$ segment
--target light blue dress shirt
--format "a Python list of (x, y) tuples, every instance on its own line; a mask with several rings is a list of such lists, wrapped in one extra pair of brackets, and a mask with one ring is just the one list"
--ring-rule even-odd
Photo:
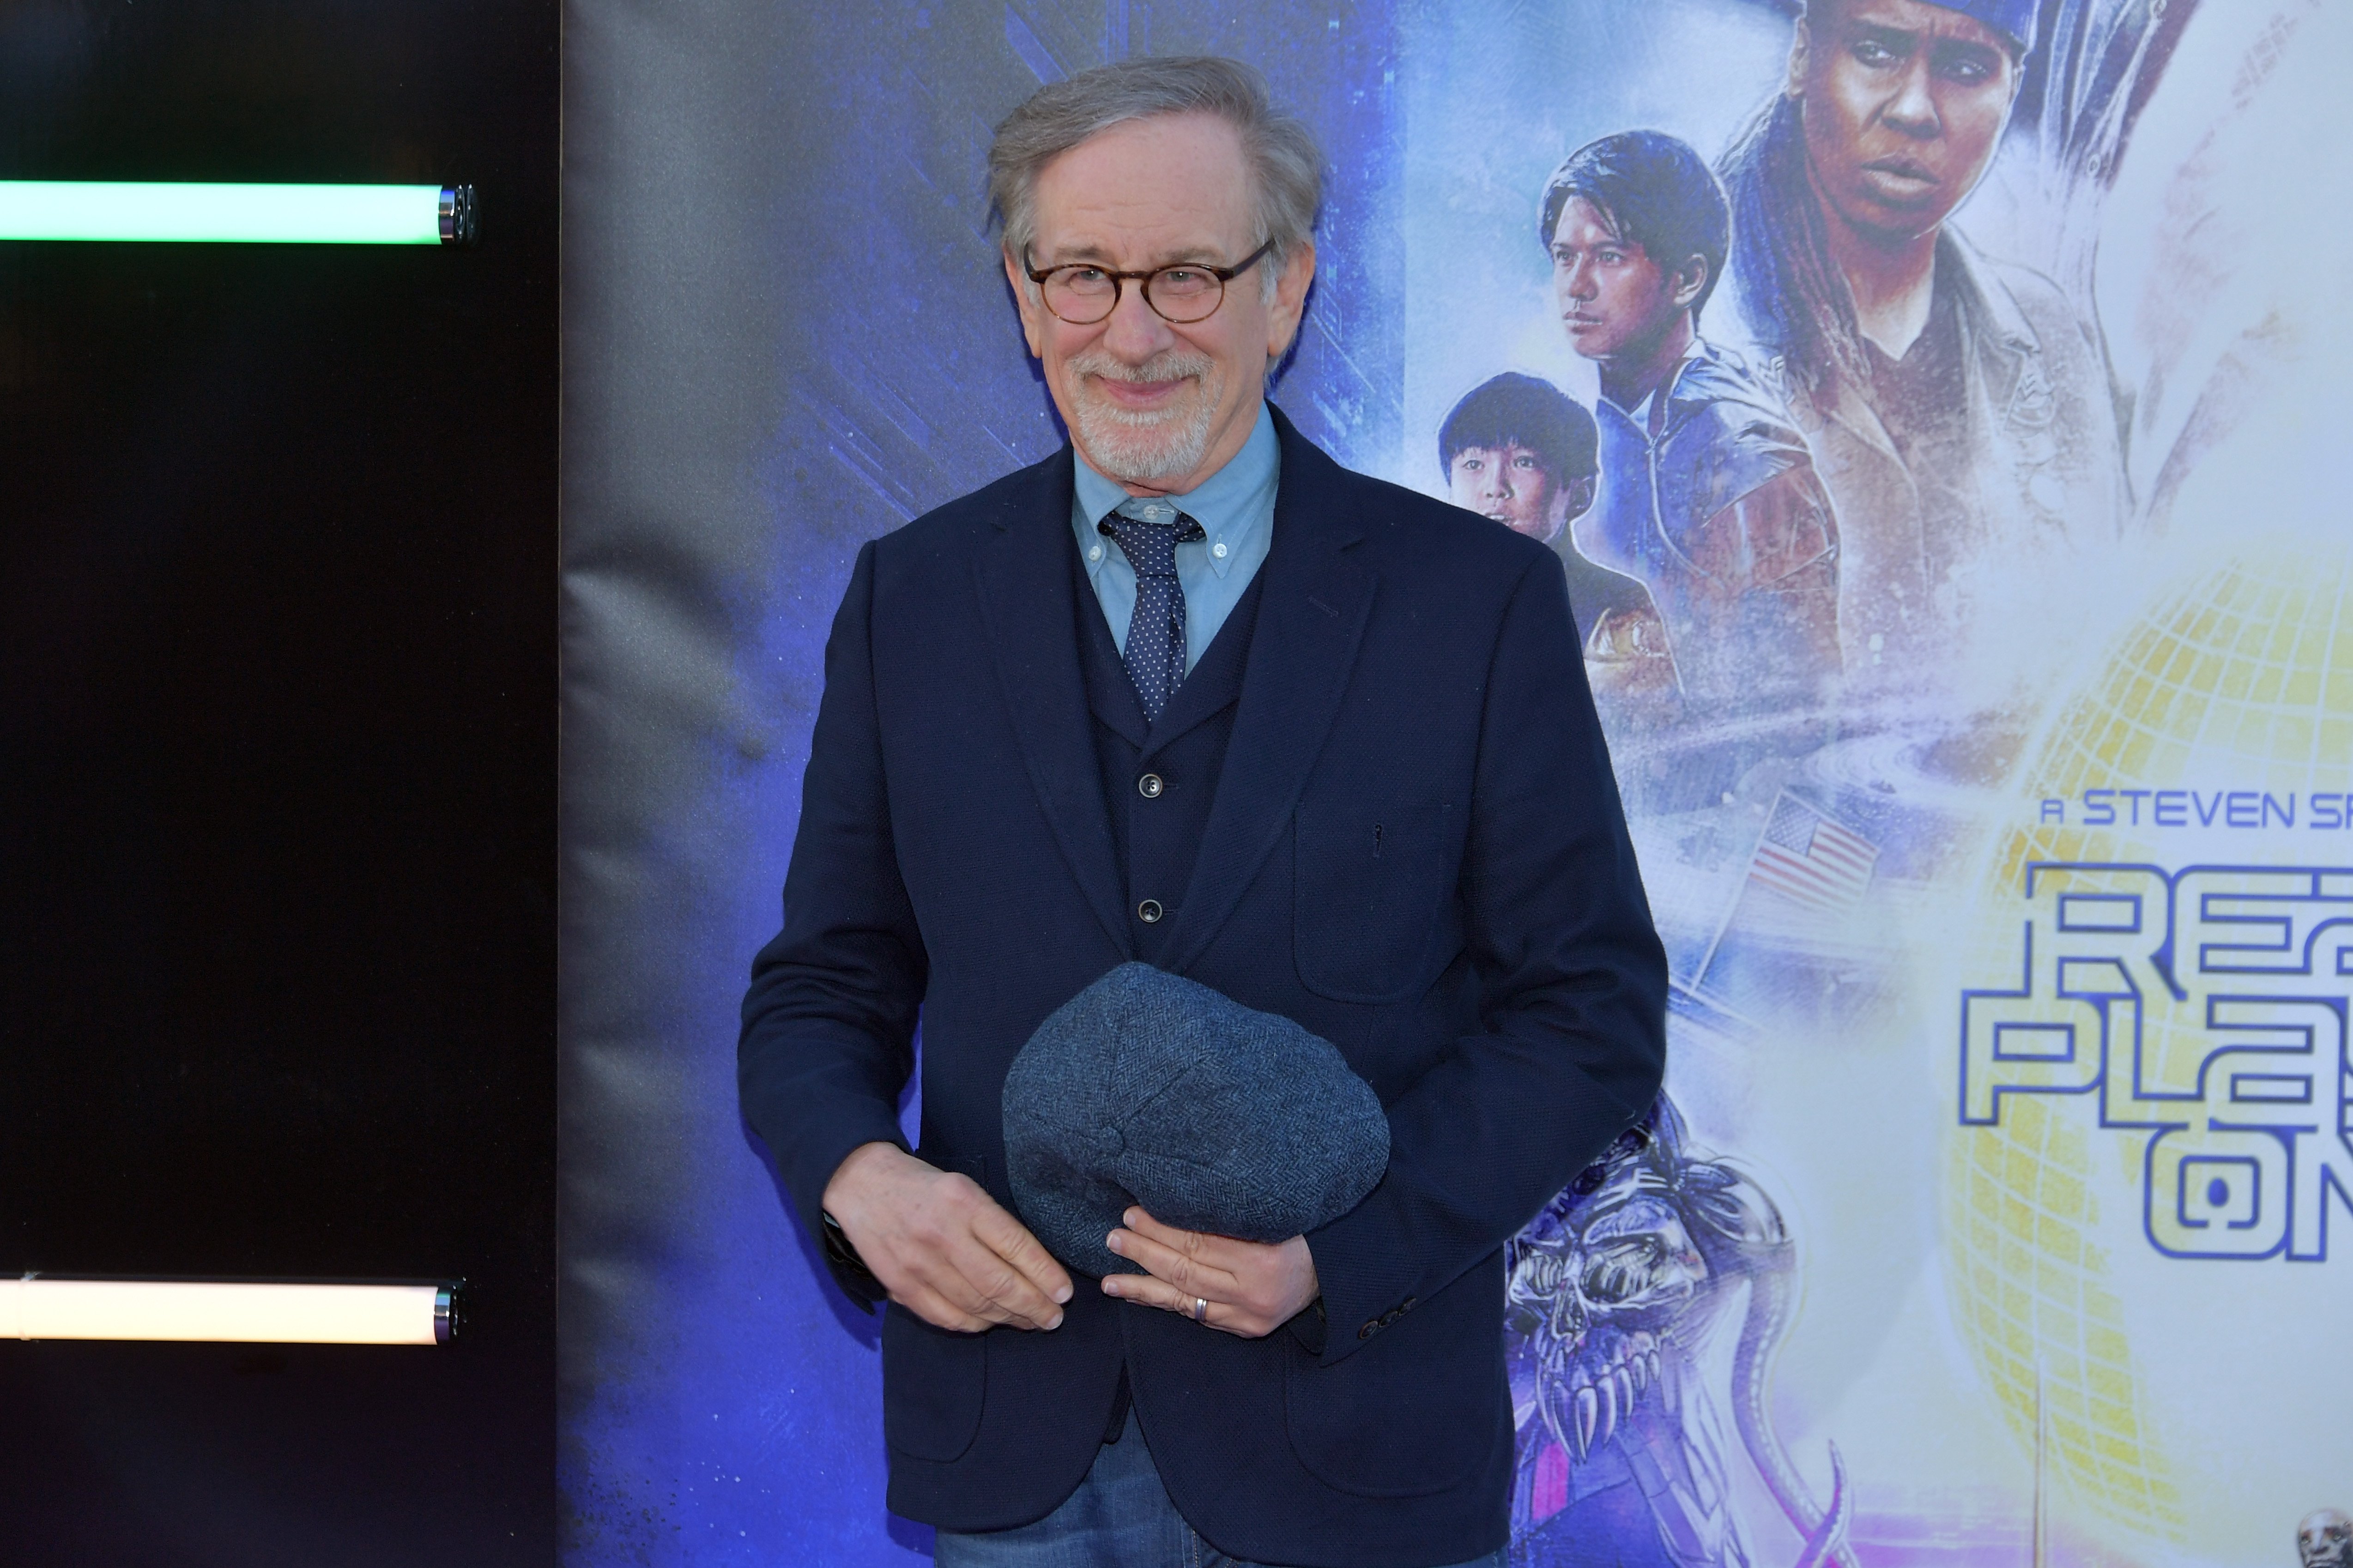
[[(1188, 674), (1216, 637), (1269, 552), (1280, 470), (1280, 448), (1269, 412), (1262, 403), (1255, 426), (1238, 454), (1190, 493), (1160, 498), (1200, 524), (1206, 538), (1176, 546), (1176, 567), (1187, 606), (1186, 668)], [(1124, 487), (1092, 469), (1082, 453), (1077, 460), (1072, 522), (1082, 558), (1115, 644), (1124, 651), (1137, 595), (1135, 574), (1124, 552), (1097, 531), (1096, 523), (1131, 498)]]

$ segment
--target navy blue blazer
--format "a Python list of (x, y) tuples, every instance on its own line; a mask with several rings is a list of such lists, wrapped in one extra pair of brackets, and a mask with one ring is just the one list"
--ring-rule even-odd
[[(1156, 1465), (1177, 1509), (1218, 1549), (1247, 1560), (1350, 1568), (1420, 1568), (1470, 1559), (1504, 1543), (1514, 1428), (1503, 1357), (1504, 1243), (1650, 1104), (1662, 1076), (1666, 974), (1589, 696), (1558, 558), (1504, 527), (1339, 467), (1276, 415), (1283, 454), (1271, 548), (1222, 776), (1162, 964), (1333, 1040), (1386, 1106), (1393, 1144), (1386, 1177), (1358, 1209), (1308, 1237), (1323, 1298), (1282, 1331), (1249, 1342), (1079, 1285), (1060, 1330), (951, 1334), (889, 1306), (882, 1329), (891, 1509), (956, 1531), (1005, 1528), (1040, 1518), (1075, 1489), (1101, 1445), (1123, 1365)], [(813, 1233), (828, 1179), (856, 1146), (901, 1140), (893, 1112), (923, 1026), (922, 1157), (971, 1176), (1007, 1205), (1000, 1091), (1012, 1058), (1047, 1014), (1133, 953), (1079, 659), (1069, 448), (864, 546), (832, 631), (779, 935), (756, 957), (740, 1048), (741, 1102)]]

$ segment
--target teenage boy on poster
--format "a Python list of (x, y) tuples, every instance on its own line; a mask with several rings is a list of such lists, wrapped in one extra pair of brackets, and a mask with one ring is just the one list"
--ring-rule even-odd
[(1838, 669), (1838, 526), (1804, 442), (1777, 401), (1737, 360), (1698, 336), (1698, 321), (1723, 271), (1730, 235), (1726, 200), (1712, 172), (1688, 145), (1664, 133), (1639, 130), (1606, 137), (1575, 152), (1548, 179), (1539, 206), (1539, 237), (1552, 258), (1556, 302), (1573, 347), (1599, 368), (1599, 431), (1603, 483), (1599, 507), (1579, 537), (1597, 561), (1645, 584), (1661, 617), (1688, 718), (1701, 721), (1819, 706)]
[[(1250, 68), (1211, 58), (1150, 58), (1098, 68), (1041, 89), (1000, 125), (989, 158), (1008, 283), (1071, 445), (862, 548), (830, 638), (779, 935), (756, 958), (739, 1056), (742, 1105), (846, 1289), (885, 1310), (881, 1405), (893, 1510), (935, 1525), (941, 1568), (1265, 1563), (1316, 1568), (1501, 1567), (1515, 1454), (1502, 1333), (1505, 1243), (1653, 1101), (1663, 1068), (1665, 972), (1588, 694), (1559, 562), (1542, 544), (1339, 467), (1264, 402), (1265, 381), (1295, 336), (1313, 275), (1321, 156)], [(1387, 1173), (1357, 1208), (1310, 1234), (1264, 1245), (1173, 1228), (1132, 1207), (1107, 1244), (1141, 1271), (1074, 1279), (1013, 1213), (1000, 1110), (1008, 1066), (1042, 1019), (1127, 960), (1183, 974), (1330, 1040), (1380, 1099), (1390, 1127)], [(911, 1152), (896, 1122), (921, 1013), (923, 1136)]]

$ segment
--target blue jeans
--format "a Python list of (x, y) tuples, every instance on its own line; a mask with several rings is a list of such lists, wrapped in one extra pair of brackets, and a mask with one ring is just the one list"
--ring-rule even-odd
[[(1175, 1510), (1160, 1480), (1132, 1408), (1120, 1442), (1103, 1447), (1078, 1489), (1050, 1515), (1031, 1524), (1005, 1531), (966, 1533), (937, 1531), (935, 1568), (1270, 1568), (1227, 1556), (1205, 1542)], [(1504, 1568), (1504, 1552), (1499, 1551), (1453, 1568)]]

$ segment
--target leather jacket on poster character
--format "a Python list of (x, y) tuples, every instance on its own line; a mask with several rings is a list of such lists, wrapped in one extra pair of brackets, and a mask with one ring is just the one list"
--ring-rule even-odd
[(1830, 496), (1816, 474), (1807, 444), (1778, 403), (1735, 355), (1701, 340), (1666, 386), (1630, 415), (1603, 396), (1596, 404), (1602, 483), (1598, 505), (1577, 525), (1577, 543), (1594, 561), (1644, 583), (1657, 609), (1658, 628), (1597, 626), (1588, 639), (1588, 658), (1662, 643), (1685, 720), (1812, 709), (1828, 699), (1840, 671), (1840, 531)]
[[(1922, 684), (1962, 658), (1974, 636), (2001, 634), (1985, 621), (2016, 596), (2018, 584), (2082, 549), (2115, 542), (2121, 535), (2127, 498), (2116, 419), (2105, 359), (2089, 328), (2053, 282), (2029, 268), (1988, 260), (1948, 226), (1937, 239), (1936, 288), (1947, 292), (1957, 339), (1958, 405), (1940, 412), (1942, 455), (1904, 450), (1895, 416), (1885, 417), (1863, 391), (1832, 378), (1820, 393), (1783, 387), (1842, 524), (1840, 617), (1850, 696)], [(1767, 378), (1782, 384), (1779, 361), (1771, 361)]]

